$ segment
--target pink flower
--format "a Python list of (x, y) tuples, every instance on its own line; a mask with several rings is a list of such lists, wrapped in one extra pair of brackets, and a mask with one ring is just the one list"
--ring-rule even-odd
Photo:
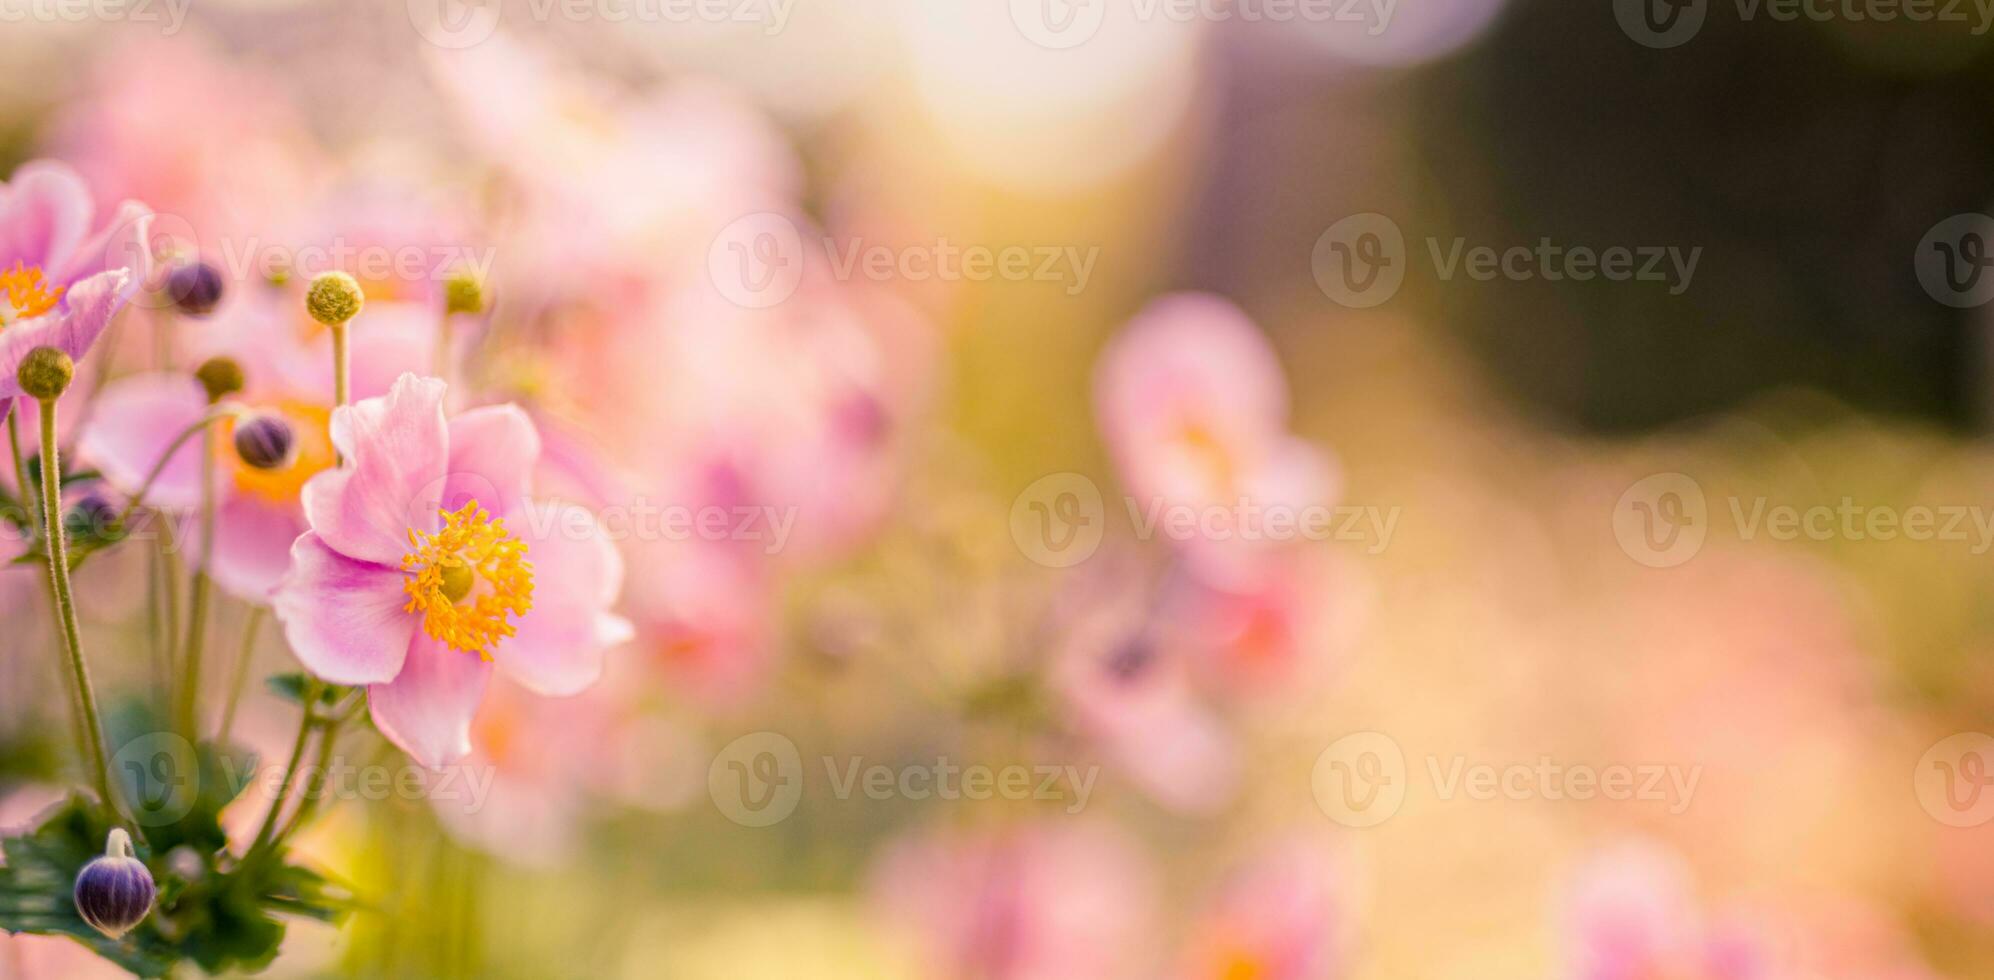
[(121, 204), (108, 225), (92, 230), (95, 208), (88, 187), (70, 168), (51, 161), (34, 161), (20, 167), (8, 183), (0, 184), (0, 403), (22, 393), (15, 375), (22, 357), (37, 347), (51, 345), (80, 360), (150, 270), (148, 233), (152, 212), (134, 201)]
[[(291, 565), (291, 544), (308, 529), (300, 493), (306, 482), (335, 463), (329, 428), (333, 399), (329, 374), (330, 342), (322, 327), (308, 335), (284, 328), (285, 319), (302, 306), (295, 296), (256, 282), (232, 297), (197, 337), (197, 354), (226, 352), (245, 367), (246, 388), (229, 401), (250, 412), (278, 417), (290, 426), (296, 448), (289, 462), (270, 470), (247, 466), (232, 448), (233, 423), (219, 423), (217, 526), (209, 572), (220, 588), (246, 601), (264, 602)], [(108, 384), (99, 395), (78, 449), (117, 488), (133, 494), (174, 437), (208, 412), (208, 399), (199, 382), (184, 373), (151, 373), (126, 376)], [(352, 326), (352, 389), (357, 398), (386, 394), (400, 373), (427, 360), (434, 315), (417, 315), (409, 303), (370, 307)], [(147, 494), (146, 505), (172, 514), (195, 514), (200, 502), (200, 439), (186, 441), (166, 465)], [(191, 564), (201, 560), (197, 527), (188, 527), (181, 538), (181, 555)]]
[(1186, 980), (1219, 980), (1248, 976), (1260, 980), (1312, 980), (1341, 975), (1347, 952), (1350, 912), (1341, 876), (1330, 855), (1310, 841), (1298, 839), (1271, 846), (1237, 869), (1212, 897), (1193, 924), (1182, 973)]
[(443, 382), (404, 374), (388, 394), (333, 411), (330, 438), (348, 465), (315, 475), (304, 487), (303, 502), (310, 529), (292, 545), (292, 565), (271, 602), (292, 648), (308, 669), (333, 683), (367, 685), (372, 716), (384, 735), (424, 765), (444, 765), (469, 753), (471, 723), (494, 665), (537, 694), (576, 694), (599, 678), (604, 650), (630, 639), (630, 624), (608, 611), (621, 588), (622, 560), (590, 512), (572, 505), (535, 502), (529, 495), (532, 471), (539, 454), (539, 435), (523, 411), (509, 405), (479, 408), (445, 419)]
[(1151, 870), (1123, 837), (1096, 824), (1042, 822), (989, 829), (926, 834), (897, 843), (880, 860), (872, 891), (885, 918), (906, 930), (927, 959), (927, 975), (1002, 980), (1106, 980), (1144, 975), (1141, 962), (1152, 935)]
[[(1225, 300), (1202, 294), (1174, 294), (1151, 303), (1110, 344), (1097, 365), (1095, 391), (1097, 421), (1124, 482), (1145, 515), (1161, 516), (1165, 508), (1190, 508), (1199, 519), (1200, 536), (1178, 544), (1194, 557), (1208, 559), (1257, 550), (1254, 530), (1241, 520), (1227, 524), (1242, 502), (1261, 513), (1277, 507), (1298, 514), (1303, 508), (1325, 505), (1333, 495), (1335, 480), (1331, 464), (1320, 450), (1288, 433), (1288, 390), (1278, 360), (1262, 334), (1242, 312)], [(1224, 533), (1225, 540), (1203, 535), (1207, 527)]]
[(1596, 854), (1577, 874), (1566, 899), (1567, 975), (1571, 980), (1647, 980), (1661, 975), (1699, 980), (1756, 980), (1764, 975), (1760, 953), (1738, 938), (1709, 929), (1695, 900), (1688, 870), (1675, 856), (1651, 844), (1633, 841)]

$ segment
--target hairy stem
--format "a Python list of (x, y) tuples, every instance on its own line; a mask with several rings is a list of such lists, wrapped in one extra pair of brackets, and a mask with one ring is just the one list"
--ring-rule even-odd
[(67, 559), (67, 544), (60, 511), (60, 466), (56, 427), (56, 399), (45, 399), (40, 401), (41, 471), (41, 510), (53, 601), (63, 638), (72, 684), (72, 698), (83, 736), (79, 749), (86, 756), (101, 803), (114, 814), (120, 812), (119, 800), (114, 794), (109, 777), (103, 737), (94, 694), (82, 648)]

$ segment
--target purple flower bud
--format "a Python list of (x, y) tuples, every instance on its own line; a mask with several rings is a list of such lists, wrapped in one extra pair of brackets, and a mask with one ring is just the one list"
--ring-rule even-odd
[(224, 290), (224, 281), (219, 271), (207, 262), (194, 261), (178, 265), (167, 275), (166, 292), (181, 312), (191, 316), (204, 316), (212, 312), (221, 300)]
[(263, 470), (277, 469), (289, 464), (294, 457), (296, 442), (294, 431), (284, 419), (275, 415), (257, 414), (237, 424), (234, 434), (234, 442), (238, 455), (248, 466)]
[(156, 894), (154, 881), (147, 867), (132, 855), (131, 839), (123, 828), (112, 828), (108, 837), (105, 856), (92, 860), (78, 873), (73, 890), (74, 902), (81, 917), (94, 928), (113, 939), (118, 938), (142, 921), (149, 912)]

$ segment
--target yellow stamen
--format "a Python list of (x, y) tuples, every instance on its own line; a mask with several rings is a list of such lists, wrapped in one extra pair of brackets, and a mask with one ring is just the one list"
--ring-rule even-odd
[(0, 273), (0, 317), (0, 326), (42, 315), (54, 308), (64, 293), (67, 287), (48, 288), (42, 270), (37, 266), (28, 266), (18, 260), (11, 269)]
[(429, 636), (461, 651), (476, 653), (488, 661), (492, 647), (516, 631), (511, 619), (530, 611), (533, 591), (532, 564), (525, 560), (527, 545), (507, 532), (502, 519), (494, 519), (474, 500), (456, 511), (443, 511), (444, 528), (432, 533), (409, 530), (409, 541), (416, 550), (403, 557), (403, 570), (412, 573), (404, 587), (410, 598), (404, 611), (423, 613), (423, 629)]

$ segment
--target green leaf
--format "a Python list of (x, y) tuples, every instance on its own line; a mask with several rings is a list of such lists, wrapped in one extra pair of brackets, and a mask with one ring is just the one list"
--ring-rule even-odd
[(118, 941), (107, 938), (80, 919), (70, 896), (75, 876), (84, 864), (101, 854), (111, 823), (94, 804), (80, 797), (72, 797), (48, 813), (33, 832), (0, 841), (6, 864), (0, 867), (0, 930), (72, 937), (106, 959), (141, 976), (162, 977), (180, 957), (163, 938), (151, 918)]

